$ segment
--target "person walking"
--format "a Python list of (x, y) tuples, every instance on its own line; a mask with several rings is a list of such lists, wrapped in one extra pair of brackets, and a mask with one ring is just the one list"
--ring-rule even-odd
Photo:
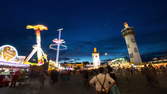
[(20, 76), (20, 71), (19, 70), (15, 72), (14, 73), (12, 76), (11, 84), (10, 87), (15, 87), (16, 86), (16, 82), (17, 82)]
[(99, 68), (99, 74), (96, 75), (89, 81), (90, 85), (95, 85), (96, 93), (97, 94), (109, 94), (110, 92), (110, 90), (115, 83), (115, 80), (112, 78), (111, 78), (109, 74), (104, 72), (104, 68)]
[(50, 78), (51, 76), (51, 84), (53, 85), (58, 82), (58, 78), (59, 74), (57, 70), (52, 70), (51, 73)]
[(42, 71), (40, 72), (39, 73), (39, 79), (40, 85), (40, 89), (43, 89), (44, 88), (44, 84), (46, 79), (45, 77), (45, 73)]

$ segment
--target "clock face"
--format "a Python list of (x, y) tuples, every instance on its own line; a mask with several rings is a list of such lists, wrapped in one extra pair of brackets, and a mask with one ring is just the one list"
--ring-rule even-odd
[(95, 54), (94, 58), (98, 58), (100, 56), (96, 55)]

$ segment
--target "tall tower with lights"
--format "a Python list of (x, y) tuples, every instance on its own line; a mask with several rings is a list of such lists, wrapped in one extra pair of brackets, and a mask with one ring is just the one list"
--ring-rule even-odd
[(130, 63), (131, 62), (135, 64), (143, 63), (142, 62), (141, 57), (136, 43), (135, 39), (135, 35), (134, 28), (129, 26), (128, 23), (125, 22), (124, 25), (124, 29), (121, 31), (124, 38), (127, 46), (130, 59)]
[(100, 58), (99, 53), (98, 53), (96, 48), (94, 48), (94, 50), (92, 54), (93, 62), (93, 66), (94, 68), (98, 68), (100, 65)]

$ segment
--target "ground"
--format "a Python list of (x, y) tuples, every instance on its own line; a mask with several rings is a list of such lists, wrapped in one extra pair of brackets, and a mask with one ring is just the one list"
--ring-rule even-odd
[[(95, 94), (94, 89), (92, 88), (85, 87), (83, 84), (83, 82), (80, 75), (75, 75), (71, 77), (70, 81), (60, 81), (56, 84), (51, 86), (49, 85), (45, 85), (44, 89), (34, 88), (30, 86), (24, 86), (13, 88), (0, 88), (0, 94)], [(120, 76), (118, 79), (118, 83), (121, 93), (122, 94), (166, 94), (167, 90), (167, 76), (163, 75), (159, 75), (158, 77), (160, 84), (159, 86), (155, 87), (149, 87), (144, 76), (140, 75), (138, 76), (129, 77), (129, 79), (127, 79), (127, 77)], [(35, 85), (35, 82), (34, 83)]]

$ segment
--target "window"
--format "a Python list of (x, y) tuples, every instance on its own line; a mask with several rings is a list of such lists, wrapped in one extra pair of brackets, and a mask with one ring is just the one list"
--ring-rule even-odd
[(131, 45), (127, 44), (127, 48), (130, 48), (130, 46)]
[(138, 50), (135, 46), (134, 51), (135, 52), (136, 52), (137, 54)]
[(131, 53), (129, 54), (130, 58), (133, 58), (133, 53)]
[(135, 43), (135, 39), (133, 38), (131, 38), (131, 42)]

